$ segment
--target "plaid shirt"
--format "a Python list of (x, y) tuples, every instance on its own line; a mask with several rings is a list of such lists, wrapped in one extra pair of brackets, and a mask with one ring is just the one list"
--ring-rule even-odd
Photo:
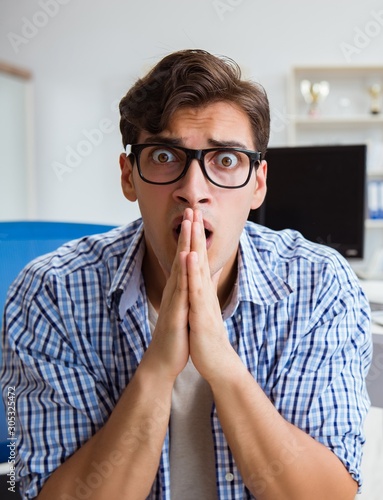
[[(146, 295), (141, 270), (144, 247), (142, 220), (138, 220), (128, 226), (66, 244), (55, 252), (37, 259), (27, 266), (10, 288), (4, 318), (4, 353), (2, 387), (15, 386), (17, 395), (18, 474), (25, 499), (34, 498), (50, 474), (104, 424), (133, 375), (151, 339)], [(231, 307), (224, 319), (230, 342), (250, 372), (284, 418), (308, 433), (335, 453), (359, 483), (363, 438), (362, 427), (369, 405), (365, 381), (371, 359), (371, 344), (368, 303), (353, 273), (344, 259), (328, 248), (310, 243), (293, 231), (275, 232), (248, 222), (241, 236), (238, 257), (238, 279)], [(217, 489), (220, 500), (254, 498), (245, 487), (228, 446), (213, 404), (211, 416), (215, 448)], [(158, 473), (149, 498), (170, 500), (169, 432), (164, 442)], [(276, 478), (279, 469), (270, 465), (270, 470), (264, 471), (265, 481)], [(281, 451), (294, 456), (294, 443), (281, 443)]]

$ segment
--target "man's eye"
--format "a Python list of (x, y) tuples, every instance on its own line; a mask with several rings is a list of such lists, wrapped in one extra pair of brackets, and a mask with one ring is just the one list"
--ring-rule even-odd
[(152, 158), (156, 163), (165, 164), (174, 161), (176, 161), (176, 157), (170, 150), (164, 149), (157, 149), (152, 152)]
[(224, 152), (217, 154), (215, 158), (215, 162), (218, 166), (226, 168), (233, 168), (237, 166), (238, 166), (239, 160), (236, 154), (228, 152)]

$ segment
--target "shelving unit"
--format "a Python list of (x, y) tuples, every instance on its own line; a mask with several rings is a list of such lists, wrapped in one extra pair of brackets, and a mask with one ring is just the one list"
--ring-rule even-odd
[[(382, 95), (380, 99), (382, 110), (380, 114), (370, 114), (371, 99), (368, 88), (377, 83), (383, 87), (383, 66), (294, 66), (291, 72), (289, 86), (289, 144), (310, 144), (313, 140), (318, 145), (318, 140), (323, 141), (323, 134), (326, 139), (326, 127), (330, 129), (331, 135), (338, 128), (339, 142), (349, 143), (353, 141), (353, 137), (349, 138), (345, 133), (349, 134), (351, 130), (359, 134), (359, 140), (364, 142), (375, 141), (383, 143), (383, 108)], [(308, 80), (312, 83), (318, 83), (324, 81), (329, 83), (329, 93), (318, 106), (318, 113), (314, 116), (309, 114), (309, 106), (305, 101), (300, 89), (301, 80)], [(319, 129), (321, 130), (321, 137), (312, 135)]]
[(377, 219), (366, 219), (365, 224), (366, 228), (369, 229), (379, 229), (383, 230), (383, 220)]
[(327, 116), (320, 116), (316, 117), (304, 116), (296, 116), (293, 121), (297, 126), (302, 125), (316, 126), (331, 125), (333, 124), (338, 126), (357, 125), (362, 127), (365, 126), (376, 126), (383, 125), (383, 116), (378, 116), (352, 115), (345, 117), (341, 115), (331, 115)]
[[(367, 181), (375, 179), (383, 179), (383, 93), (379, 97), (380, 113), (372, 114), (371, 110), (373, 103), (369, 90), (372, 85), (379, 84), (383, 90), (383, 66), (372, 65), (368, 66), (330, 66), (296, 66), (292, 68), (289, 81), (288, 108), (288, 141), (290, 146), (299, 145), (342, 144), (367, 144)], [(329, 83), (329, 93), (318, 105), (315, 114), (310, 114), (310, 106), (303, 97), (300, 86), (302, 80), (308, 80), (312, 84), (324, 81)], [(383, 220), (377, 219), (373, 220), (366, 218), (366, 242), (370, 249), (370, 254), (383, 245)]]

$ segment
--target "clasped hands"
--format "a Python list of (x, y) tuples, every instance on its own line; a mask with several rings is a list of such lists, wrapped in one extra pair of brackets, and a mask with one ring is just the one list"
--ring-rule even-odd
[(208, 382), (227, 368), (226, 360), (235, 353), (228, 340), (227, 333), (223, 323), (220, 306), (217, 294), (217, 288), (222, 269), (211, 276), (206, 245), (206, 238), (202, 216), (200, 211), (186, 208), (173, 264), (164, 289), (156, 327), (153, 333), (152, 341), (147, 352), (163, 375), (168, 375), (171, 379), (175, 379), (185, 366), (190, 355), (195, 367)]

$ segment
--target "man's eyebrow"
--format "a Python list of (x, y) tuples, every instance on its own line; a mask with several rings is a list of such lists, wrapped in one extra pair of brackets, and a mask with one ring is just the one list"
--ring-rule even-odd
[(182, 140), (178, 138), (173, 138), (161, 135), (154, 135), (146, 138), (143, 142), (145, 144), (155, 143), (156, 144), (161, 144), (177, 146), (182, 146)]
[(243, 143), (238, 141), (232, 140), (222, 141), (213, 139), (209, 139), (208, 141), (210, 145), (214, 147), (231, 148), (238, 148), (247, 150), (249, 148)]
[[(183, 146), (184, 144), (182, 138), (174, 138), (166, 136), (160, 135), (154, 135), (146, 138), (143, 142), (144, 144), (154, 143), (170, 145), (175, 146)], [(211, 147), (226, 148), (238, 148), (247, 150), (249, 148), (243, 143), (238, 141), (232, 140), (218, 140), (210, 138), (208, 142)]]

